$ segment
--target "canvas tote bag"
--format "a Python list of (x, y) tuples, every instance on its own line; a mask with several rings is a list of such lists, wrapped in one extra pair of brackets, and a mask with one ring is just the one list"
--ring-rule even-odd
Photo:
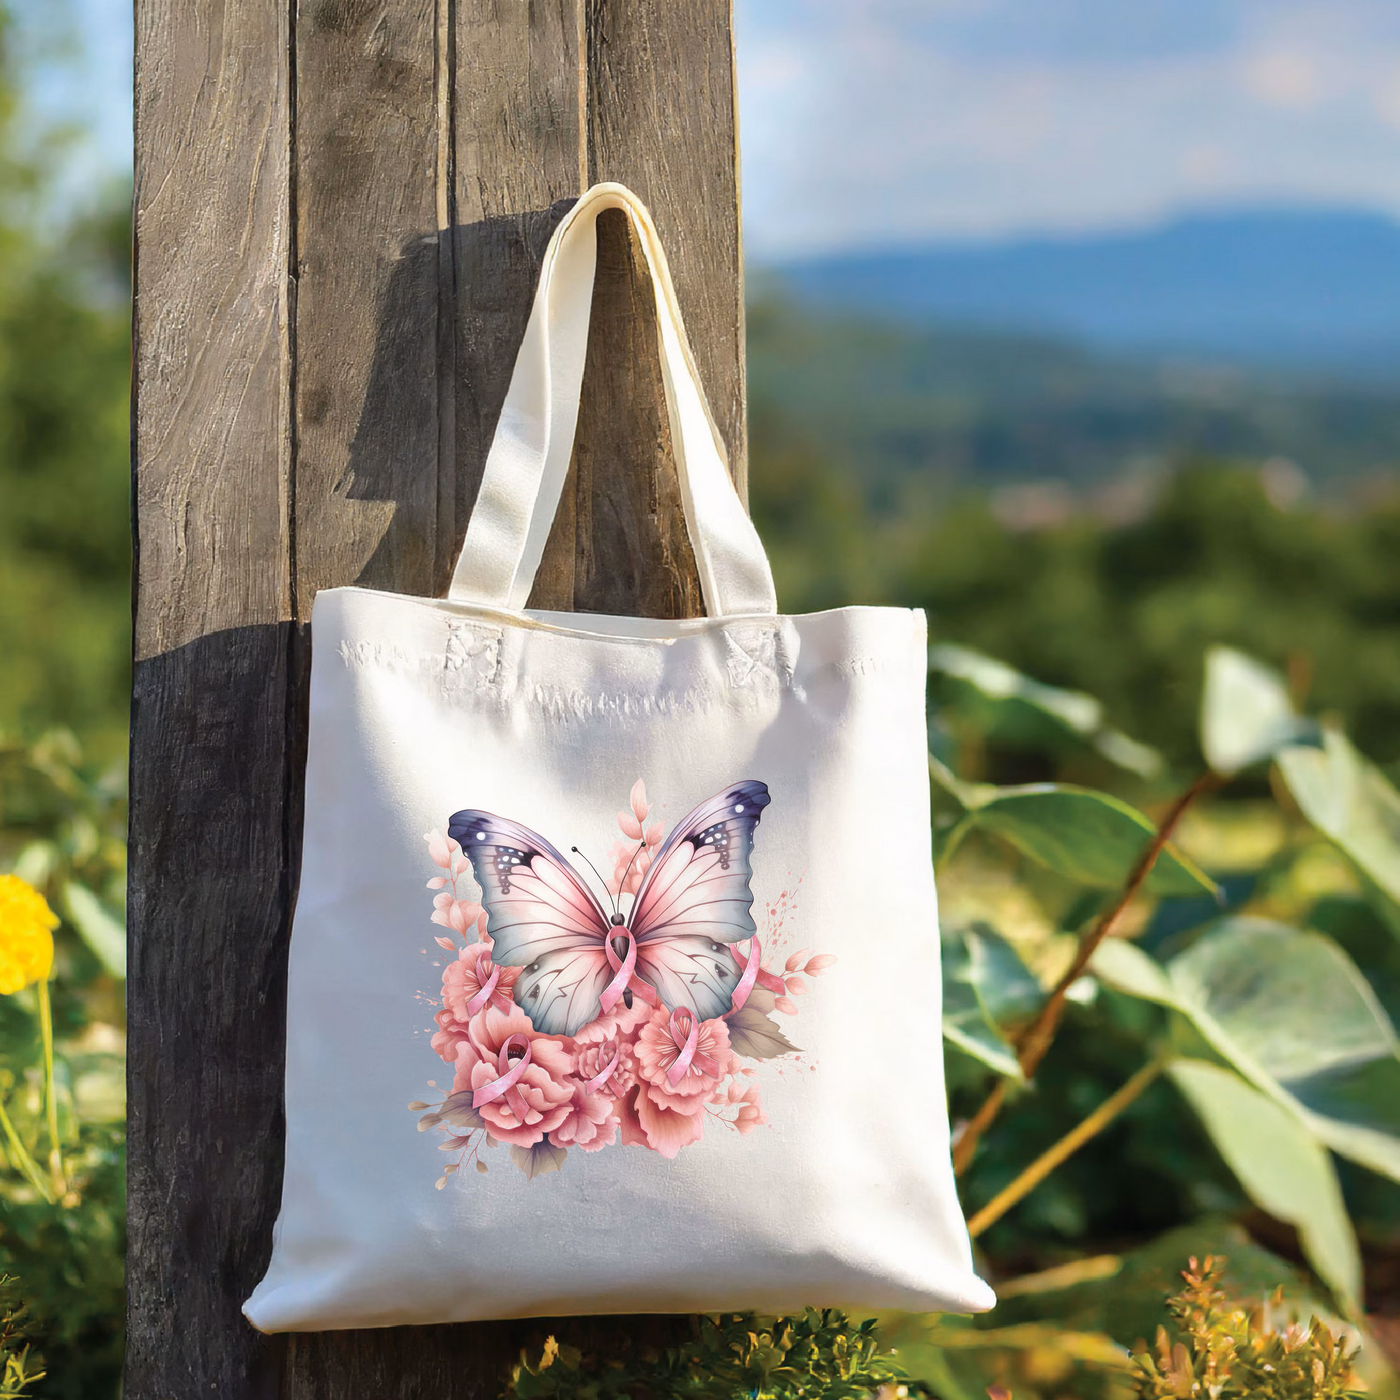
[[(244, 1310), (264, 1332), (603, 1312), (791, 1311), (805, 1305), (975, 1312), (994, 1300), (975, 1272), (951, 1173), (940, 1033), (940, 968), (925, 752), (925, 617), (914, 610), (856, 607), (799, 617), (779, 616), (768, 559), (726, 471), (652, 220), (634, 195), (612, 183), (590, 189), (555, 230), (450, 593), (444, 601), (343, 586), (315, 599), (303, 869), (289, 957), (285, 1185), (269, 1269)], [(570, 458), (585, 357), (600, 211), (621, 208), (637, 230), (655, 288), (664, 382), (683, 499), (708, 616), (680, 622), (525, 610)]]

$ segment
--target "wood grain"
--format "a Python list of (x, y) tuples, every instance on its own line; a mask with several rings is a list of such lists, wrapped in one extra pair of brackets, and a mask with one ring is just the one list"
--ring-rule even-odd
[[(626, 183), (649, 206), (665, 244), (695, 358), (741, 494), (746, 490), (742, 276), (738, 210), (737, 138), (730, 8), (725, 2), (676, 5), (665, 0), (586, 0), (588, 178)], [(599, 272), (574, 458), (531, 599), (536, 607), (667, 617), (699, 616), (704, 610), (693, 553), (683, 519), (671, 436), (663, 405), (654, 311), (639, 247), (619, 212), (599, 220)]]
[(695, 359), (741, 495), (746, 494), (747, 464), (742, 250), (739, 219), (738, 136), (731, 7), (727, 0), (589, 0), (588, 29), (589, 80), (588, 95), (590, 182), (617, 180), (635, 191), (651, 211), (665, 247)]
[(456, 387), (452, 439), (457, 473), (452, 515), (451, 553), (438, 580), (438, 591), (445, 592), (475, 496), (530, 308), (542, 256), (555, 224), (587, 184), (583, 0), (539, 0), (528, 5), (503, 5), (497, 0), (459, 0), (452, 51), (454, 74), (452, 204), (456, 288), (451, 368)]
[(238, 1307), (265, 1265), (281, 1176), (282, 968), (293, 884), (300, 734), (289, 713), (299, 655), (292, 626), (287, 501), (290, 462), (288, 298), (289, 24), (280, 0), (140, 0), (137, 6), (134, 373), (135, 657), (132, 720), (128, 1016), (128, 1339), (125, 1393), (135, 1400), (204, 1395), (274, 1396), (280, 1345), (256, 1336), (238, 1317)]
[(437, 534), (439, 433), (438, 334), (439, 286), (437, 183), (439, 122), (436, 73), (438, 41), (437, 0), (296, 0), (295, 212), (297, 284), (295, 327), (295, 593), (298, 616), (306, 620), (317, 588), (355, 582), (404, 592), (431, 593), (438, 570)]
[[(137, 555), (137, 660), (132, 719), (129, 1400), (206, 1396), (287, 1400), (481, 1400), (499, 1395), (507, 1363), (550, 1331), (604, 1356), (628, 1339), (663, 1345), (688, 1326), (678, 1319), (566, 1319), (259, 1338), (238, 1311), (265, 1264), (279, 1195), (286, 944), (298, 873), (306, 725), (307, 618), (318, 588), (355, 582), (410, 593), (445, 592), (525, 323), (545, 242), (568, 203), (595, 177), (627, 181), (651, 204), (667, 243), (693, 345), (735, 466), (743, 477), (742, 328), (728, 1), (576, 0), (138, 0), (137, 302), (134, 437)], [(551, 606), (683, 616), (700, 608), (660, 393), (653, 308), (620, 214), (600, 224), (600, 267), (574, 466), (533, 599)]]

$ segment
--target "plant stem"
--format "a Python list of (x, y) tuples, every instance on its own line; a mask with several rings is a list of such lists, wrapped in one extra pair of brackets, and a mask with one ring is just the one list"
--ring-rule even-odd
[(1082, 1146), (1098, 1134), (1146, 1090), (1162, 1071), (1166, 1059), (1158, 1057), (1143, 1067), (1104, 1103), (1038, 1158), (968, 1221), (969, 1234), (975, 1238), (1027, 1195), (1047, 1176)]
[[(1046, 1000), (1035, 1020), (1016, 1039), (1018, 1062), (1027, 1079), (1031, 1078), (1051, 1045), (1061, 1017), (1068, 990), (1083, 973), (1100, 944), (1107, 938), (1141, 889), (1188, 808), (1200, 796), (1219, 782), (1219, 776), (1208, 769), (1183, 791), (1168, 810), (1129, 875), (1119, 897), (1080, 941), (1075, 957)], [(999, 1080), (953, 1144), (954, 1171), (960, 1175), (970, 1163), (980, 1139), (1000, 1111), (1007, 1093), (1007, 1080)]]
[(2, 1101), (0, 1101), (0, 1126), (3, 1130), (16, 1166), (35, 1188), (47, 1203), (52, 1204), (54, 1198), (37, 1164), (22, 1142)]
[(37, 985), (37, 991), (44, 1061), (46, 1119), (50, 1143), (49, 1165), (56, 1197), (62, 1197), (67, 1190), (59, 1138), (55, 1084), (53, 1024), (48, 979), (41, 979)]

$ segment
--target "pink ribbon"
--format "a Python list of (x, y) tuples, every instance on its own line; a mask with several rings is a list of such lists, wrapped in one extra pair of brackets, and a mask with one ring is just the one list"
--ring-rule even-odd
[(630, 930), (619, 928), (617, 936), (623, 936), (629, 941), (625, 960), (619, 957), (613, 945), (611, 936), (605, 941), (604, 950), (610, 965), (614, 969), (615, 975), (600, 997), (600, 1004), (604, 1012), (611, 1010), (625, 990), (630, 990), (653, 1008), (658, 1005), (658, 998), (654, 990), (635, 973), (638, 949), (635, 938)]
[[(694, 1064), (699, 1072), (714, 1076), (718, 1075), (718, 1066), (708, 1057), (697, 1053), (700, 1022), (689, 1008), (682, 1006), (672, 1010), (669, 1027), (672, 1040), (679, 1052), (677, 1058), (667, 1072), (667, 1081), (673, 1089)], [(682, 1032), (682, 1018), (689, 1022), (688, 1028)]]
[[(472, 1108), (478, 1108), (504, 1097), (519, 1122), (523, 1125), (528, 1123), (532, 1112), (518, 1089), (514, 1087), (532, 1062), (532, 1049), (530, 1039), (521, 1033), (514, 1033), (501, 1046), (498, 1057), (500, 1077), (473, 1091)], [(518, 1042), (523, 1046), (524, 1054), (512, 1063), (509, 1052)]]
[(620, 1046), (614, 1041), (611, 1046), (612, 1052), (612, 1058), (599, 1072), (585, 1082), (584, 1089), (586, 1093), (591, 1094), (601, 1089), (609, 1080), (617, 1067), (620, 1057)]
[[(469, 1018), (473, 1016), (485, 1006), (490, 999), (500, 980), (500, 968), (490, 963), (489, 959), (484, 959), (491, 967), (490, 977), (480, 989), (467, 1003), (466, 1009)], [(482, 959), (478, 959), (476, 975), (480, 976)]]
[(760, 966), (761, 949), (759, 937), (755, 934), (752, 938), (745, 968), (742, 976), (732, 995), (730, 1014), (738, 1012), (746, 1002), (761, 971)]
[[(637, 960), (637, 946), (634, 934), (628, 929), (620, 928), (618, 935), (610, 935), (604, 945), (609, 964), (614, 969), (615, 975), (601, 994), (600, 1002), (603, 1012), (610, 1011), (622, 995), (632, 978)], [(627, 941), (627, 951), (625, 959), (620, 958), (613, 946), (613, 936), (624, 936)]]
[[(699, 1023), (694, 1015), (685, 1008), (679, 1007), (672, 1010), (670, 1021), (670, 1034), (680, 1054), (667, 1072), (668, 1083), (674, 1088), (685, 1075), (695, 1057), (698, 1044)], [(681, 1035), (680, 1020), (683, 1016), (689, 1019), (688, 1033)]]

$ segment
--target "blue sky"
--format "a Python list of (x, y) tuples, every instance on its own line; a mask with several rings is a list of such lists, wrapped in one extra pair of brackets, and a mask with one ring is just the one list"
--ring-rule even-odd
[[(1032, 232), (1077, 232), (1150, 224), (1183, 209), (1268, 203), (1352, 205), (1400, 212), (1400, 4), (1393, 0), (736, 0), (747, 245), (757, 257), (942, 239), (1004, 238)], [(77, 19), (82, 51), (45, 64), (38, 95), (48, 111), (67, 112), (86, 129), (73, 186), (129, 168), (131, 20), (124, 0), (16, 0), (28, 43), (37, 50), (55, 13)]]
[(737, 0), (746, 231), (750, 251), (762, 255), (946, 238), (978, 239), (1048, 231), (1074, 232), (1152, 223), (1183, 209), (1248, 204), (1346, 204), (1400, 212), (1400, 5), (1393, 0)]

